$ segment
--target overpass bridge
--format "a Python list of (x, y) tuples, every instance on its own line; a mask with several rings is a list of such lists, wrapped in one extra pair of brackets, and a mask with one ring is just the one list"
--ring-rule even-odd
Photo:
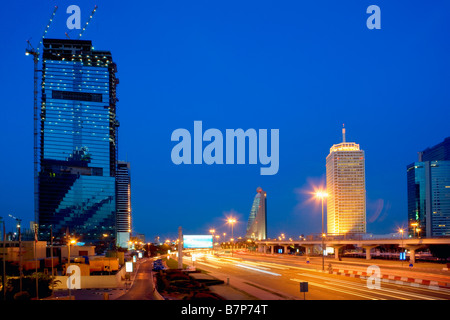
[(413, 264), (415, 261), (415, 254), (416, 250), (424, 248), (430, 245), (450, 245), (450, 238), (380, 238), (351, 237), (341, 236), (325, 236), (322, 238), (319, 234), (318, 236), (309, 236), (305, 238), (297, 240), (292, 240), (282, 239), (284, 240), (274, 239), (256, 240), (255, 243), (258, 247), (258, 252), (267, 253), (270, 248), (270, 254), (274, 254), (274, 250), (275, 246), (280, 246), (284, 247), (284, 253), (288, 253), (288, 247), (293, 245), (305, 248), (305, 253), (307, 256), (311, 254), (313, 247), (316, 246), (333, 247), (335, 252), (335, 258), (339, 260), (339, 249), (347, 245), (353, 245), (364, 249), (366, 253), (366, 259), (371, 260), (371, 250), (379, 246), (388, 245), (396, 245), (397, 247), (406, 249), (410, 251), (410, 260)]

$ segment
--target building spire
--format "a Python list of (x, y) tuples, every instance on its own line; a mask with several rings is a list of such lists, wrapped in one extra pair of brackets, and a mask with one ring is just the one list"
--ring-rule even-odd
[(342, 132), (343, 140), (344, 144), (346, 142), (345, 135), (345, 124), (343, 124)]

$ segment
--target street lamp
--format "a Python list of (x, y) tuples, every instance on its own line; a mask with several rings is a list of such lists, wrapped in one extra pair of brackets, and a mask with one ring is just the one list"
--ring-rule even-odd
[[(401, 245), (403, 251), (403, 238), (404, 230), (403, 229), (399, 229), (400, 234), (401, 233), (402, 238)], [(402, 263), (402, 268), (403, 266), (403, 259), (401, 259)]]
[(11, 214), (9, 214), (9, 216), (17, 221), (18, 236), (19, 246), (19, 265), (20, 283), (20, 291), (22, 291), (22, 284), (23, 274), (22, 255), (22, 251), (21, 232), (21, 222), (22, 220), (16, 217)]
[[(233, 227), (235, 222), (236, 224), (236, 219), (234, 218), (229, 218), (227, 222), (230, 224), (231, 224), (232, 236), (232, 238), (230, 239), (234, 240), (234, 236)], [(231, 253), (232, 251), (232, 255), (233, 257), (233, 252), (234, 242), (232, 244), (232, 248)]]
[(412, 223), (410, 224), (413, 230), (414, 237), (415, 239), (415, 233), (417, 226), (418, 228), (418, 223), (416, 222), (414, 223)]
[(3, 300), (6, 300), (6, 267), (5, 263), (6, 257), (6, 243), (5, 226), (5, 222), (3, 219), (3, 217), (0, 217), (0, 223), (2, 223), (3, 227), (2, 233), (3, 241), (3, 253), (2, 257), (3, 267), (2, 282), (3, 296)]
[(323, 191), (320, 191), (316, 192), (316, 197), (321, 199), (322, 218), (322, 269), (324, 272), (324, 242), (325, 238), (324, 227), (324, 199), (329, 195), (325, 192)]
[[(67, 269), (69, 268), (70, 264), (70, 248), (71, 244), (75, 244), (76, 242), (76, 240), (74, 239), (69, 239), (68, 246), (68, 262), (66, 270), (66, 275), (67, 273)], [(71, 286), (72, 286), (70, 282), (68, 283), (69, 285), (69, 289), (68, 287), (69, 293), (69, 299), (71, 299)], [(70, 280), (70, 276), (69, 274), (69, 278)]]
[(213, 252), (214, 255), (214, 237), (215, 229), (211, 229), (208, 231), (212, 234), (213, 242), (212, 246)]

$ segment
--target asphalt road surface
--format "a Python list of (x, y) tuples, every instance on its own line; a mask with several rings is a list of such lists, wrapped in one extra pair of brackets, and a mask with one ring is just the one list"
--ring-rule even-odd
[(136, 275), (130, 289), (123, 295), (115, 300), (156, 300), (155, 296), (154, 287), (152, 279), (152, 260), (146, 260), (139, 264), (139, 268), (136, 273)]
[[(206, 255), (198, 255), (193, 263), (190, 256), (184, 257), (183, 262), (188, 265), (194, 265), (199, 268), (222, 277), (227, 277), (233, 285), (240, 284), (250, 285), (273, 293), (274, 299), (325, 300), (450, 300), (450, 290), (442, 288), (431, 289), (423, 286), (407, 284), (389, 283), (381, 281), (377, 282), (362, 278), (352, 278), (321, 271), (321, 260), (314, 261), (316, 267), (296, 262), (296, 259), (276, 258), (268, 256), (238, 254), (223, 256)], [(306, 294), (300, 293), (300, 282), (308, 282), (308, 290)]]

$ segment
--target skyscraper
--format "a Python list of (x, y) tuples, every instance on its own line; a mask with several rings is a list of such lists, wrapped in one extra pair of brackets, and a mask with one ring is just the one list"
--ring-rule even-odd
[(266, 192), (262, 190), (259, 186), (257, 189), (257, 193), (254, 199), (250, 213), (246, 233), (246, 237), (251, 239), (260, 240), (267, 238), (267, 221)]
[(450, 236), (450, 137), (447, 137), (444, 141), (419, 153), (419, 160), (407, 166), (408, 218), (409, 235), (427, 237)]
[(117, 166), (116, 179), (116, 211), (117, 209), (116, 222), (117, 246), (123, 248), (128, 248), (128, 242), (130, 241), (131, 231), (131, 187), (130, 166), (130, 162), (119, 161)]
[(111, 238), (115, 237), (116, 207), (116, 195), (115, 182), (117, 152), (116, 143), (116, 131), (118, 124), (116, 120), (116, 87), (118, 80), (115, 75), (117, 71), (110, 52), (94, 50), (91, 41), (63, 39), (43, 39), (41, 124), (40, 143), (39, 200), (39, 232), (42, 239), (48, 238), (51, 227), (56, 238), (62, 236), (67, 230), (81, 241), (94, 244), (106, 235)]
[(360, 149), (360, 145), (353, 142), (346, 142), (345, 135), (345, 128), (342, 129), (343, 138), (342, 142), (334, 145), (330, 148), (330, 152), (326, 159), (326, 178), (328, 198), (327, 199), (327, 234), (350, 234), (366, 233), (366, 201), (365, 178), (365, 160), (364, 151)]

